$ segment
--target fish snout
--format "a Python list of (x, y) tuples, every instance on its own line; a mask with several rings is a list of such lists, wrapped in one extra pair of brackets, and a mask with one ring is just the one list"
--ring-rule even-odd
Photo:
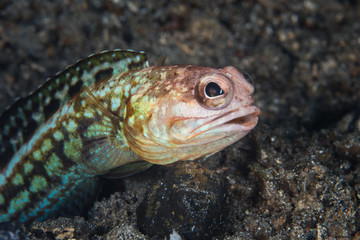
[(250, 76), (247, 72), (243, 71), (239, 71), (239, 70), (232, 66), (228, 66), (224, 68), (223, 67), (224, 74), (234, 81), (234, 82), (237, 86), (238, 83), (248, 94), (253, 94), (254, 92), (254, 83)]

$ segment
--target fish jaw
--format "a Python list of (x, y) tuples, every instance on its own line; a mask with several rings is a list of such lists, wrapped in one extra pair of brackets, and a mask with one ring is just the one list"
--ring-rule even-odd
[[(206, 133), (207, 137), (204, 141), (211, 141), (212, 138), (218, 138), (218, 134), (226, 136), (237, 134), (240, 138), (244, 136), (257, 125), (258, 120), (258, 116), (260, 112), (259, 108), (255, 106), (249, 106), (244, 108), (238, 109), (211, 117), (212, 118), (198, 118), (180, 119), (174, 122), (174, 123), (171, 127), (170, 131), (173, 141), (184, 142), (194, 142), (195, 139), (200, 138), (196, 136)], [(216, 135), (211, 138), (210, 135)], [(188, 146), (190, 144), (185, 144)]]

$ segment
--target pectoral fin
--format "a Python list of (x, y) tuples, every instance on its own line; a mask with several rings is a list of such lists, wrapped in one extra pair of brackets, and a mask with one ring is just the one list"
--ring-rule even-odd
[(121, 178), (129, 176), (143, 171), (147, 169), (153, 165), (154, 164), (144, 161), (137, 161), (139, 162), (135, 162), (129, 163), (113, 169), (108, 173), (104, 175), (103, 176), (107, 178)]

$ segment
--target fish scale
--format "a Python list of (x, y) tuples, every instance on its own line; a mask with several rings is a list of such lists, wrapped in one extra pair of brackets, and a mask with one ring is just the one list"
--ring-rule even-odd
[[(120, 51), (111, 51), (91, 56), (88, 58), (80, 61), (52, 78), (27, 97), (19, 99), (14, 105), (4, 111), (0, 117), (0, 144), (1, 148), (0, 155), (0, 168), (6, 165), (16, 151), (31, 137), (35, 130), (45, 122), (55, 111), (61, 107), (72, 97), (77, 94), (83, 85), (89, 86), (102, 79), (107, 76), (115, 75), (121, 72), (143, 68), (148, 66), (147, 59), (145, 53), (140, 53), (118, 50)], [(108, 72), (112, 69), (114, 71)]]
[[(0, 202), (0, 221), (5, 221), (16, 217), (23, 221), (27, 220), (30, 215), (37, 215), (36, 213), (47, 206), (52, 207), (51, 199), (57, 201), (71, 186), (67, 183), (76, 183), (80, 175), (84, 176), (83, 172), (75, 164), (76, 156), (80, 150), (81, 139), (75, 134), (70, 134), (77, 131), (73, 128), (74, 120), (65, 118), (61, 121), (50, 121), (56, 112), (58, 117), (65, 109), (69, 109), (69, 100), (79, 94), (80, 90), (93, 85), (119, 73), (146, 67), (148, 66), (145, 53), (117, 50), (94, 55), (75, 64), (45, 82), (42, 86), (25, 98), (20, 99), (0, 116), (0, 124), (2, 128), (0, 136), (0, 144), (1, 148), (0, 157), (0, 165), (1, 169), (7, 168), (0, 178), (1, 189)], [(29, 144), (39, 133), (39, 128), (51, 124), (55, 126), (42, 131), (46, 135), (38, 137), (39, 141), (31, 146), (32, 151), (26, 151), (24, 147), (25, 143)], [(97, 111), (95, 118), (85, 119), (78, 126), (90, 125), (97, 119), (103, 118)], [(48, 191), (53, 187), (47, 184), (61, 181), (61, 188), (57, 187), (52, 191)], [(79, 102), (72, 107), (80, 114), (83, 107)], [(31, 206), (35, 199), (49, 199), (38, 204), (38, 206)], [(25, 208), (33, 210), (28, 214), (18, 213)], [(72, 142), (76, 142), (76, 137), (78, 141), (73, 147)], [(45, 158), (48, 162), (44, 163)]]
[(235, 142), (244, 136), (257, 124), (259, 109), (253, 105), (253, 88), (234, 67), (219, 69), (187, 65), (159, 66), (149, 66), (145, 52), (115, 50), (93, 55), (80, 61), (54, 76), (27, 97), (18, 100), (0, 116), (0, 222), (12, 221), (29, 222), (34, 219), (40, 220), (59, 215), (66, 209), (75, 214), (77, 209), (97, 190), (97, 176), (114, 177), (123, 177), (147, 169), (153, 164), (165, 165), (182, 160), (191, 160), (204, 156), (208, 156)]

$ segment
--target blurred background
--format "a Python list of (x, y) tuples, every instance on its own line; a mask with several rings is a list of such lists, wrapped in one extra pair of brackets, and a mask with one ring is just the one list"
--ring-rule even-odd
[[(359, 238), (360, 220), (358, 212), (360, 189), (359, 179), (360, 143), (360, 4), (354, 0), (258, 0), (172, 1), (158, 0), (154, 1), (96, 0), (85, 1), (75, 0), (56, 1), (26, 0), (0, 0), (0, 112), (17, 97), (24, 96), (57, 72), (90, 54), (113, 49), (129, 49), (146, 51), (151, 65), (158, 65), (164, 55), (168, 64), (190, 64), (217, 67), (233, 66), (249, 73), (255, 85), (255, 99), (262, 112), (257, 130), (249, 136), (249, 143), (245, 140), (246, 149), (253, 149), (254, 154), (247, 154), (239, 144), (233, 146), (209, 159), (217, 164), (208, 164), (210, 169), (227, 168), (222, 174), (230, 182), (229, 195), (231, 212), (226, 231), (221, 233), (219, 239), (302, 239)], [(145, 174), (144, 178), (151, 183), (151, 177)], [(104, 230), (103, 237), (109, 232)]]

